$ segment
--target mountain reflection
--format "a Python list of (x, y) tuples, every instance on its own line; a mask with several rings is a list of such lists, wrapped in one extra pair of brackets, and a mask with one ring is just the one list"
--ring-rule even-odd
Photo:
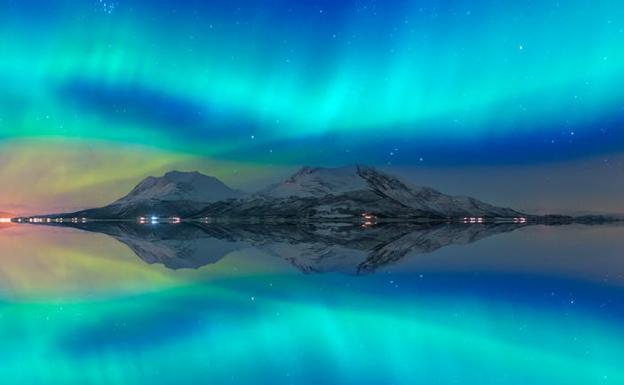
[(125, 244), (142, 260), (150, 264), (159, 263), (171, 269), (197, 268), (218, 262), (231, 252), (248, 248), (254, 248), (284, 259), (304, 273), (341, 272), (351, 274), (367, 274), (415, 255), (432, 252), (445, 246), (469, 244), (490, 236), (515, 230), (524, 226), (515, 224), (420, 224), (408, 223), (376, 225), (368, 227), (340, 224), (274, 224), (270, 225), (252, 224), (220, 224), (192, 223), (147, 225), (130, 222), (89, 222), (52, 225), (69, 227), (108, 235)]

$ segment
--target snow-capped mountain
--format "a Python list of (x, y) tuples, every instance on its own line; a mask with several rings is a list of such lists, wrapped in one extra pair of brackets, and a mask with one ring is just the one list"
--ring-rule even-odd
[(149, 176), (142, 181), (127, 195), (112, 204), (130, 204), (147, 200), (170, 201), (189, 201), (194, 202), (209, 203), (243, 196), (242, 192), (232, 189), (215, 177), (204, 175), (196, 171), (190, 172), (171, 171), (160, 177)]
[(217, 179), (197, 172), (187, 172), (171, 171), (160, 177), (149, 177), (140, 182), (129, 194), (105, 207), (67, 214), (61, 216), (82, 217), (98, 219), (118, 219), (151, 216), (207, 217), (232, 220), (273, 221), (351, 221), (361, 217), (365, 213), (381, 219), (436, 219), (469, 217), (515, 217), (524, 215), (514, 210), (493, 206), (473, 198), (447, 195), (428, 187), (414, 185), (370, 167), (362, 166), (351, 166), (336, 168), (304, 167), (283, 182), (272, 185), (250, 196), (246, 196), (241, 192), (230, 188)]
[(304, 197), (302, 198), (319, 197), (330, 195), (335, 195), (365, 189), (367, 186), (366, 180), (359, 175), (358, 170), (359, 166), (351, 166), (335, 168), (314, 168), (305, 166), (283, 182), (272, 185), (257, 193), (258, 195), (275, 198)]
[(199, 211), (211, 203), (245, 196), (242, 192), (229, 187), (216, 178), (204, 175), (198, 172), (189, 172), (171, 171), (160, 177), (148, 177), (141, 181), (130, 193), (107, 206), (101, 208), (91, 209), (69, 214), (63, 214), (62, 216), (97, 218), (101, 219), (132, 218), (155, 215), (160, 216), (189, 216)]
[(359, 217), (363, 213), (369, 213), (381, 218), (441, 218), (469, 216), (480, 217), (512, 217), (523, 215), (512, 209), (497, 207), (469, 197), (454, 196), (446, 195), (432, 188), (413, 185), (395, 177), (366, 166), (350, 166), (337, 168), (318, 168), (304, 167), (283, 182), (272, 185), (247, 198), (224, 204), (220, 202), (211, 205), (200, 215), (216, 217), (252, 217), (343, 219)]

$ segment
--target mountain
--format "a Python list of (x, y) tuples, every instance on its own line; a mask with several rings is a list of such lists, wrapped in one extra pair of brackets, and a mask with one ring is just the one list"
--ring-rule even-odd
[(359, 166), (351, 166), (335, 168), (326, 168), (305, 166), (298, 171), (283, 182), (272, 185), (259, 192), (258, 195), (276, 198), (303, 197), (301, 198), (318, 197), (322, 197), (328, 195), (336, 195), (364, 189), (367, 187), (367, 182), (358, 171), (364, 168)]
[(213, 202), (242, 196), (241, 192), (232, 189), (216, 178), (211, 176), (204, 175), (196, 171), (190, 172), (171, 171), (160, 177), (147, 177), (142, 181), (127, 195), (112, 204), (131, 204), (148, 200), (172, 201)]
[(360, 166), (351, 166), (338, 168), (304, 167), (283, 182), (272, 185), (251, 196), (234, 201), (213, 203), (197, 215), (218, 218), (274, 218), (279, 220), (298, 219), (334, 220), (360, 218), (363, 213), (369, 213), (379, 218), (406, 219), (426, 218), (491, 217), (511, 217), (524, 216), (519, 212), (508, 208), (496, 207), (473, 198), (447, 195), (428, 187), (414, 185), (370, 167)]
[(245, 194), (229, 187), (216, 178), (204, 175), (198, 172), (189, 172), (171, 171), (160, 177), (151, 176), (144, 179), (127, 195), (104, 207), (86, 210), (68, 214), (59, 214), (65, 217), (83, 217), (103, 219), (135, 218), (141, 216), (155, 215), (160, 216), (178, 216), (185, 217), (197, 212), (211, 203), (241, 197)]
[(140, 182), (128, 195), (104, 207), (67, 214), (54, 215), (65, 217), (86, 217), (92, 219), (132, 219), (142, 216), (174, 216), (192, 218), (208, 217), (218, 220), (279, 222), (324, 221), (358, 221), (365, 212), (379, 219), (405, 220), (420, 219), (440, 220), (465, 217), (508, 218), (526, 215), (511, 209), (494, 206), (469, 197), (450, 196), (428, 187), (414, 185), (370, 167), (362, 166), (350, 166), (336, 168), (304, 167), (283, 182), (272, 185), (250, 196), (246, 196), (241, 192), (230, 188), (217, 179), (197, 172), (170, 171), (161, 177), (149, 177)]

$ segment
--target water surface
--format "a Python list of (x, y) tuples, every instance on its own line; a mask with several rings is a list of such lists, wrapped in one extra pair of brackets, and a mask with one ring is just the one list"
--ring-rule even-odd
[(29, 384), (324, 383), (523, 384), (624, 384), (624, 327), (624, 262), (624, 226), (430, 227), (356, 228), (173, 226), (108, 225), (77, 228), (21, 225), (0, 227), (0, 370), (4, 383)]

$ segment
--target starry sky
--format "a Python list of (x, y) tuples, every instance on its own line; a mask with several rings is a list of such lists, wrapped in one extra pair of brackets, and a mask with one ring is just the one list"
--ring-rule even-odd
[(0, 0), (0, 210), (18, 213), (46, 212), (102, 205), (124, 194), (142, 178), (172, 169), (197, 170), (218, 177), (234, 187), (250, 190), (279, 179), (305, 164), (331, 166), (358, 163), (370, 164), (448, 193), (472, 195), (491, 202), (533, 212), (623, 212), (624, 147), (624, 5), (616, 1), (430, 1), (318, 0), (176, 1), (84, 0), (76, 1)]

